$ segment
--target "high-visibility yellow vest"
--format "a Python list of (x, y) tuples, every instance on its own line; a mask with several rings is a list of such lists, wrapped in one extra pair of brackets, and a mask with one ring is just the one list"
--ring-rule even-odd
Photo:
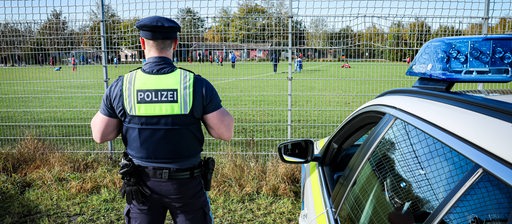
[(124, 75), (123, 84), (124, 105), (127, 113), (134, 116), (154, 116), (171, 115), (188, 114), (192, 108), (194, 74), (182, 69), (178, 69), (172, 73), (159, 75), (154, 75), (146, 74), (139, 69)]

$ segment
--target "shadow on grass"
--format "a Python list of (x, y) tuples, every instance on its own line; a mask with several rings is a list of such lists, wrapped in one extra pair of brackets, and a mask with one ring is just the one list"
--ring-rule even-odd
[(26, 196), (27, 191), (31, 189), (32, 184), (25, 178), (14, 175), (9, 177), (2, 173), (0, 177), (0, 223), (33, 223), (42, 212), (43, 211), (39, 211), (39, 207), (37, 203)]

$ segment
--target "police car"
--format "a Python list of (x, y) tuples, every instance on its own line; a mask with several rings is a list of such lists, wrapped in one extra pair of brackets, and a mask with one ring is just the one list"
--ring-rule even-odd
[(465, 91), (454, 91), (457, 83), (479, 83), (473, 86), (492, 85), (487, 83), (506, 83), (512, 81), (512, 35), (492, 35), (442, 38), (433, 39), (422, 47), (406, 72), (410, 76), (417, 76), (418, 80), (411, 88), (391, 90), (383, 93), (354, 111), (329, 137), (316, 141), (309, 139), (299, 139), (287, 141), (278, 145), (278, 154), (283, 162), (301, 164), (302, 206), (298, 223), (508, 223), (512, 223), (512, 89), (488, 90), (481, 88)]

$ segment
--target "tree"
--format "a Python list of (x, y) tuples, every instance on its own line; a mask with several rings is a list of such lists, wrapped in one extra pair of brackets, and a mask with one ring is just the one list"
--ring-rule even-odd
[(307, 54), (308, 57), (315, 58), (321, 58), (326, 57), (327, 53), (325, 49), (330, 46), (329, 42), (331, 37), (328, 30), (325, 25), (328, 21), (323, 17), (316, 17), (318, 18), (313, 18), (310, 22), (308, 31), (306, 31), (306, 47), (311, 48)]
[(453, 36), (460, 36), (463, 34), (462, 30), (459, 29), (452, 25), (441, 25), (435, 30), (434, 31), (432, 35), (432, 38), (444, 37)]
[(178, 9), (177, 19), (180, 24), (181, 28), (180, 41), (181, 49), (178, 49), (176, 54), (181, 62), (190, 56), (186, 49), (190, 49), (194, 43), (199, 42), (203, 42), (205, 38), (206, 25), (205, 24), (205, 19), (200, 16), (198, 12), (189, 7), (185, 8)]
[(34, 32), (35, 33), (29, 25), (25, 25), (21, 23), (0, 23), (0, 36), (3, 38), (0, 38), (0, 48), (1, 52), (0, 54), (3, 64), (14, 65), (20, 63), (23, 61), (30, 59), (30, 55), (33, 50), (28, 46), (31, 46), (30, 41), (35, 36)]
[(232, 26), (230, 31), (231, 37), (228, 39), (232, 42), (242, 43), (246, 43), (269, 42), (268, 33), (273, 26), (268, 19), (270, 16), (266, 8), (260, 5), (255, 3), (245, 2), (239, 6), (238, 11), (233, 14)]
[(268, 1), (263, 5), (256, 4), (251, 1), (246, 1), (240, 5), (238, 11), (234, 13), (232, 21), (231, 32), (234, 34), (230, 40), (234, 42), (245, 43), (270, 43), (275, 50), (286, 48), (288, 45), (289, 35), (288, 31), (291, 18), (292, 32), (292, 41), (294, 44), (304, 46), (305, 42), (305, 27), (302, 21), (295, 19), (289, 17), (286, 7), (283, 1), (278, 2)]
[(327, 24), (327, 20), (323, 17), (319, 17), (311, 20), (309, 28), (309, 32), (307, 36), (307, 45), (310, 47), (327, 47), (328, 45), (328, 32), (326, 26), (325, 28), (325, 24)]
[(408, 38), (409, 42), (409, 47), (414, 48), (420, 48), (426, 42), (431, 39), (431, 37), (432, 29), (430, 25), (428, 25), (426, 21), (417, 19), (416, 21), (410, 23), (409, 26), (409, 34)]
[(139, 35), (138, 31), (134, 28), (136, 23), (139, 19), (137, 18), (133, 18), (135, 19), (128, 19), (124, 20), (119, 24), (119, 28), (117, 32), (118, 36), (117, 40), (119, 41), (119, 46), (126, 48), (131, 47), (132, 47), (139, 44)]
[(337, 49), (335, 55), (335, 56), (344, 57), (353, 57), (354, 53), (353, 51), (355, 43), (354, 40), (354, 30), (349, 26), (347, 26), (342, 28), (337, 32), (333, 32), (329, 34), (329, 46), (333, 47), (333, 48)]
[[(218, 12), (219, 16), (214, 19), (214, 25), (210, 27), (205, 35), (206, 40), (212, 42), (225, 42), (248, 43), (269, 43), (275, 48), (282, 48), (288, 46), (288, 29), (289, 17), (286, 10), (283, 9), (283, 3), (277, 3), (267, 2), (266, 6), (259, 5), (250, 1), (246, 1), (241, 4), (236, 12), (232, 14), (227, 8), (223, 8)], [(296, 19), (292, 19), (292, 41), (294, 46), (305, 46), (305, 27), (303, 22)]]
[[(284, 48), (288, 46), (289, 34), (288, 36), (290, 18), (288, 16), (288, 11), (286, 6), (283, 0), (279, 1), (266, 1), (264, 6), (267, 10), (268, 16), (263, 20), (262, 27), (260, 30), (261, 34), (264, 34), (264, 39), (259, 41), (264, 43), (268, 42), (272, 43), (272, 46), (278, 48)], [(292, 20), (292, 30), (298, 31), (300, 36), (302, 21)], [(292, 33), (292, 42), (294, 36)]]
[(511, 33), (512, 31), (512, 18), (500, 18), (498, 23), (492, 27), (492, 33), (496, 34), (500, 34)]
[(432, 39), (432, 30), (431, 26), (427, 24), (427, 22), (423, 20), (418, 19), (415, 21), (410, 23), (408, 29), (409, 33), (408, 34), (408, 47), (413, 51), (411, 55), (416, 55), (416, 54), (423, 45), (425, 43), (431, 39)]
[(477, 35), (482, 34), (482, 31), (483, 27), (482, 23), (471, 23), (473, 24), (469, 24), (467, 28), (463, 30), (463, 34), (466, 35)]
[(190, 44), (194, 42), (202, 42), (206, 28), (205, 19), (201, 17), (198, 12), (189, 7), (185, 8), (178, 9), (178, 20), (181, 26), (181, 32), (180, 39), (181, 43), (186, 44)]
[[(107, 51), (110, 52), (110, 57), (117, 55), (124, 38), (122, 30), (121, 21), (119, 16), (112, 7), (108, 4), (104, 4), (103, 6), (105, 22), (106, 43)], [(95, 9), (91, 9), (89, 16), (92, 23), (86, 30), (84, 37), (81, 42), (81, 47), (85, 48), (89, 48), (97, 50), (102, 46), (101, 41), (101, 32), (102, 10), (101, 2), (97, 1)]]
[(366, 58), (373, 59), (378, 59), (383, 58), (382, 50), (381, 50), (383, 45), (384, 46), (386, 42), (386, 36), (384, 30), (383, 30), (376, 25), (374, 24), (365, 29), (362, 37), (364, 38), (361, 41), (362, 45), (361, 46), (364, 53), (364, 57)]
[(62, 52), (66, 52), (71, 50), (71, 46), (75, 46), (77, 42), (75, 34), (74, 36), (72, 31), (69, 27), (66, 19), (63, 15), (62, 11), (53, 9), (47, 19), (39, 28), (36, 35), (35, 39), (33, 40), (34, 52), (36, 52), (33, 56), (33, 60), (38, 63), (46, 63), (50, 57), (54, 57), (54, 60), (60, 61), (60, 57)]
[(405, 58), (412, 56), (413, 52), (410, 51), (407, 43), (408, 33), (408, 29), (402, 21), (392, 23), (390, 27), (387, 36), (387, 49), (385, 55), (385, 59), (392, 61), (400, 61)]
[(205, 40), (209, 42), (228, 42), (229, 38), (229, 31), (231, 26), (232, 20), (232, 15), (228, 8), (221, 8), (218, 13), (218, 17), (213, 18), (214, 25), (208, 29), (208, 30), (205, 34)]
[(306, 46), (306, 27), (303, 21), (302, 20), (294, 19), (292, 21), (292, 45), (298, 47), (302, 47)]
[(55, 9), (53, 9), (46, 21), (40, 26), (37, 32), (37, 37), (41, 44), (46, 50), (50, 50), (61, 51), (67, 50), (67, 47), (74, 44), (72, 39), (70, 39), (68, 29), (68, 23), (63, 16), (62, 12)]

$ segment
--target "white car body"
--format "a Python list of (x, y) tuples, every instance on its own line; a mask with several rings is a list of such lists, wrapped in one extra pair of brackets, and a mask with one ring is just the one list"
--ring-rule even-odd
[[(382, 107), (393, 108), (393, 110), (399, 110), (420, 117), (449, 132), (457, 135), (484, 149), (490, 149), (487, 151), (506, 161), (512, 161), (512, 123), (490, 117), (479, 113), (447, 104), (409, 96), (383, 96), (370, 101), (359, 108), (349, 116), (349, 118), (373, 107)], [(317, 162), (311, 162), (303, 165), (302, 169), (303, 207), (299, 217), (299, 224), (308, 224), (337, 223), (332, 218), (336, 212), (329, 200), (329, 192), (326, 192), (327, 187), (321, 172)], [(319, 156), (323, 153), (322, 148), (328, 140), (328, 137), (315, 142), (315, 148), (314, 153)], [(501, 176), (507, 183), (512, 184), (512, 170), (503, 168), (504, 175)], [(484, 160), (489, 158), (481, 156), (475, 155), (475, 160), (479, 159)], [(502, 98), (502, 100), (506, 100), (512, 104), (512, 94), (510, 97)], [(482, 127), (491, 131), (482, 132)], [(338, 129), (344, 128), (342, 123)]]

